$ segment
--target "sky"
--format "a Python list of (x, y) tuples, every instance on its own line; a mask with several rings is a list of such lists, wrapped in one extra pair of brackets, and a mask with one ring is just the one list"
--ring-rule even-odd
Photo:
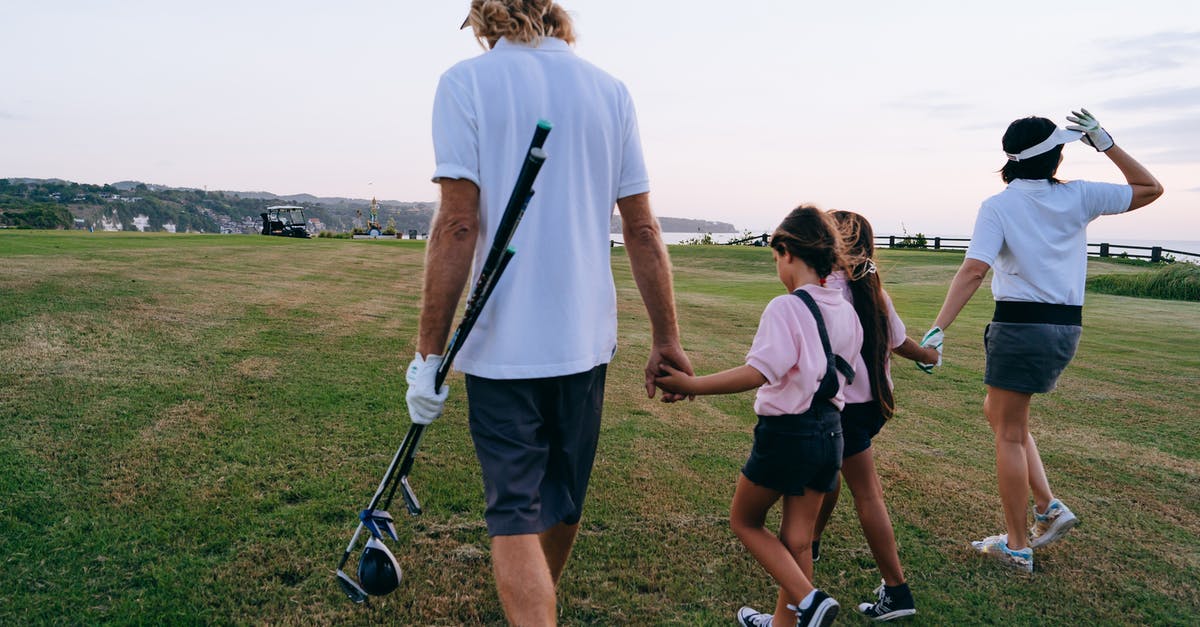
[[(1200, 241), (1200, 2), (1191, 0), (825, 2), (776, 1), (562, 0), (577, 24), (577, 53), (627, 83), (637, 107), (656, 214), (720, 220), (754, 231), (770, 229), (799, 202), (862, 212), (881, 234), (969, 235), (979, 203), (1004, 187), (996, 171), (1005, 163), (999, 140), (1009, 121), (1036, 114), (1063, 124), (1071, 110), (1086, 106), (1125, 149), (1145, 164), (1168, 189), (1163, 198), (1142, 210), (1093, 222), (1090, 237)], [(60, 178), (89, 184), (133, 180), (181, 187), (417, 201), (437, 200), (429, 120), (438, 76), (459, 60), (483, 53), (469, 31), (459, 31), (468, 1), (157, 0), (0, 0), (0, 177)], [(1077, 142), (1067, 147), (1060, 178), (1124, 182), (1118, 170), (1102, 155)]]

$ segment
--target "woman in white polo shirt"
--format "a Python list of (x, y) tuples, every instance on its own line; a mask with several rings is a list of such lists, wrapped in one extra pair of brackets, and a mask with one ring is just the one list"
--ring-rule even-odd
[[(993, 268), (992, 290), (997, 309), (984, 337), (986, 359), (984, 412), (994, 432), (999, 490), (1008, 532), (971, 543), (979, 551), (1029, 573), (1033, 570), (1033, 549), (1054, 541), (1078, 522), (1072, 512), (1052, 495), (1036, 445), (1028, 429), (1031, 395), (1052, 391), (1060, 374), (1074, 356), (1080, 335), (1087, 262), (1086, 226), (1099, 216), (1123, 213), (1149, 204), (1163, 194), (1163, 187), (1150, 172), (1118, 146), (1086, 109), (1067, 117), (1073, 124), (1062, 130), (1046, 118), (1030, 117), (1011, 122), (1001, 142), (1009, 160), (1000, 173), (1008, 188), (982, 202), (966, 258), (954, 278), (926, 345), (941, 344), (942, 330), (947, 329)], [(1126, 185), (1080, 181), (1062, 182), (1055, 178), (1065, 143), (1081, 138), (1111, 160), (1125, 177)], [(1025, 508), (1030, 490), (1034, 497), (1034, 526), (1027, 530)]]

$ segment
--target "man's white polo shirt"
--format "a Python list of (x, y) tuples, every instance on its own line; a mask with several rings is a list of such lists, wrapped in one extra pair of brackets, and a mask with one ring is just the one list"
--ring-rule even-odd
[(966, 257), (987, 263), (993, 267), (992, 292), (995, 300), (1034, 302), (1079, 306), (1083, 305), (1087, 265), (1086, 228), (1091, 221), (1102, 215), (1118, 214), (1129, 210), (1133, 189), (1128, 185), (1074, 181), (1058, 184), (1045, 180), (1016, 179), (1004, 191), (985, 200), (979, 211)]
[(562, 39), (544, 38), (537, 47), (500, 40), (492, 50), (454, 66), (441, 77), (434, 102), (433, 135), (437, 167), (433, 178), (468, 179), (480, 187), (480, 235), (476, 245), (473, 275), (477, 278), (539, 119), (550, 120), (554, 126), (544, 147), (549, 156), (534, 186), (535, 194), (511, 242), (517, 252), (454, 364), (462, 372), (494, 379), (540, 378), (580, 373), (610, 361), (616, 349), (616, 299), (610, 264), (610, 222), (616, 200), (650, 190), (632, 100), (624, 84), (577, 56)]

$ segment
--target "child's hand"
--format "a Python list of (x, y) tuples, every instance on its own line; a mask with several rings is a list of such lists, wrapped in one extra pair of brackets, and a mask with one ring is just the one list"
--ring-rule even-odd
[(942, 354), (944, 339), (944, 333), (941, 328), (934, 326), (926, 333), (921, 342), (920, 346), (926, 356), (917, 362), (917, 367), (926, 373), (931, 374), (934, 367), (942, 365)]
[(664, 391), (676, 394), (691, 396), (696, 393), (693, 387), (696, 376), (695, 377), (664, 363), (661, 367), (661, 374), (654, 381), (655, 385)]

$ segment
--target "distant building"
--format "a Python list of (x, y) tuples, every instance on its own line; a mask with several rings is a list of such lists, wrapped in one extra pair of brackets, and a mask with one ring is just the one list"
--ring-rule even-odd
[(85, 219), (75, 218), (73, 222), (73, 228), (76, 230), (87, 230), (87, 225)]

